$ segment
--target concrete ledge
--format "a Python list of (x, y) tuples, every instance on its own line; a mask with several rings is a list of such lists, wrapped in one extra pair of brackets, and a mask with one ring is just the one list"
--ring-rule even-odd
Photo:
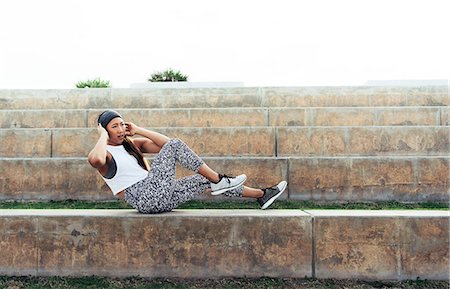
[[(409, 106), (407, 107), (317, 107), (313, 108), (283, 107), (226, 108), (156, 109), (137, 108), (133, 109), (118, 109), (124, 118), (132, 121), (141, 126), (156, 127), (236, 127), (245, 126), (249, 127), (266, 126), (383, 126), (428, 125), (433, 126), (448, 125), (449, 119), (448, 114), (449, 108), (445, 106), (438, 107), (422, 106)], [(98, 116), (104, 109), (29, 109), (11, 110), (0, 110), (0, 128), (68, 128), (95, 127)]]
[(307, 214), (300, 211), (211, 211), (205, 210), (179, 211), (158, 215), (143, 215), (127, 210), (58, 210), (52, 211), (2, 210), (0, 214), (0, 222), (1, 240), (3, 255), (0, 261), (0, 275), (35, 275), (82, 276), (86, 275), (168, 277), (197, 278), (206, 278), (227, 276), (242, 277), (270, 276), (275, 277), (300, 277), (311, 276), (312, 249), (311, 234), (311, 219)]
[[(314, 156), (324, 157), (331, 156), (418, 156), (422, 155), (433, 156), (447, 156), (450, 150), (450, 126), (382, 126), (380, 127), (250, 127), (192, 128), (149, 128), (174, 138), (179, 138), (186, 142), (196, 153), (202, 156), (256, 156), (261, 157)], [(0, 155), (5, 157), (86, 157), (98, 139), (97, 129), (92, 128), (66, 129), (56, 129), (0, 129), (0, 136), (2, 143), (0, 150)]]
[(347, 278), (370, 279), (374, 280), (385, 279), (401, 280), (406, 279), (426, 279), (449, 280), (450, 265), (449, 260), (449, 227), (450, 211), (342, 211), (338, 210), (333, 211), (310, 210), (306, 212), (314, 216), (315, 271), (315, 277), (320, 278), (335, 278), (342, 279)]
[(233, 107), (314, 107), (341, 106), (449, 106), (448, 86), (410, 87), (377, 87), (361, 86), (359, 87), (259, 87), (225, 88), (173, 89), (123, 89), (117, 88), (99, 89), (39, 90), (0, 90), (0, 109), (16, 109), (33, 108), (37, 109), (58, 108), (103, 108), (110, 107), (133, 108), (152, 108)]
[[(207, 157), (203, 158), (207, 164), (218, 171), (235, 175), (246, 173), (248, 177), (247, 185), (258, 187), (272, 186), (281, 180), (287, 180), (289, 184), (287, 198), (295, 200), (312, 200), (329, 202), (342, 201), (387, 201), (392, 200), (406, 202), (438, 201), (449, 202), (449, 157), (426, 157), (313, 157), (273, 158), (243, 157), (237, 158)], [(114, 199), (97, 172), (89, 166), (86, 158), (0, 158), (0, 174), (2, 178), (0, 185), (0, 199), (7, 200), (62, 200), (66, 199), (95, 200)], [(193, 174), (187, 170), (181, 169), (176, 172), (178, 177)]]
[(334, 211), (312, 210), (303, 212), (298, 210), (182, 210), (156, 215), (143, 215), (131, 210), (1, 210), (0, 215), (0, 243), (3, 249), (0, 264), (0, 275), (71, 276), (99, 275), (104, 276), (132, 276), (198, 278), (215, 277), (281, 277), (354, 278), (372, 280), (389, 280), (420, 279), (449, 280), (449, 211)]

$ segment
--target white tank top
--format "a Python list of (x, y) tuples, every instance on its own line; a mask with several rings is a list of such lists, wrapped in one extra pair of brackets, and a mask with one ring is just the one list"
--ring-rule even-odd
[(147, 177), (148, 172), (139, 165), (135, 157), (129, 154), (122, 145), (116, 146), (107, 145), (107, 151), (110, 152), (115, 161), (116, 165), (116, 174), (110, 179), (108, 179), (102, 176), (102, 177), (113, 193), (115, 195), (127, 188)]

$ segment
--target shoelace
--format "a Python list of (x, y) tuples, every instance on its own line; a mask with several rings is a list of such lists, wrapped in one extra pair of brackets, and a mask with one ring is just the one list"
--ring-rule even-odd
[(230, 178), (235, 178), (233, 176), (229, 176), (224, 174), (225, 175), (220, 175), (223, 177), (221, 178), (226, 178), (226, 180), (228, 183), (229, 185), (231, 183)]

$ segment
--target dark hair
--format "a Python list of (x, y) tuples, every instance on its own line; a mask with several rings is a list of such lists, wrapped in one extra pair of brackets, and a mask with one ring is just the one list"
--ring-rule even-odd
[(140, 166), (147, 171), (150, 169), (148, 163), (140, 150), (134, 143), (133, 139), (132, 139), (128, 136), (124, 138), (123, 144), (124, 148), (128, 153), (136, 158)]

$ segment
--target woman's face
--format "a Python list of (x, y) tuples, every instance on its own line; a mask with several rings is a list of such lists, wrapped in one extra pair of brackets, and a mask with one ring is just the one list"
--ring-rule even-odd
[(126, 127), (125, 123), (123, 119), (119, 117), (116, 117), (109, 122), (106, 128), (106, 131), (107, 129), (109, 135), (109, 139), (108, 144), (113, 145), (121, 145), (126, 135)]

